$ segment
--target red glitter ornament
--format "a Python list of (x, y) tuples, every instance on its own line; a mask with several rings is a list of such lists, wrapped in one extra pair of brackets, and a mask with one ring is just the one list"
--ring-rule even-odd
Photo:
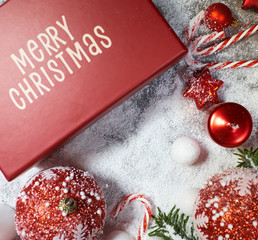
[(206, 102), (210, 102), (219, 103), (219, 99), (217, 94), (217, 90), (223, 85), (223, 81), (215, 79), (213, 79), (209, 70), (205, 68), (200, 74), (194, 73), (192, 77), (188, 77), (188, 83), (189, 87), (183, 94), (183, 96), (189, 98), (194, 99), (195, 102), (198, 109), (201, 109)]
[(211, 178), (203, 189), (201, 189), (195, 202), (194, 211), (194, 224), (198, 237), (203, 240), (243, 239), (248, 240), (252, 240), (257, 239), (258, 233), (258, 221), (257, 217), (258, 209), (258, 178), (257, 171), (243, 168), (235, 168), (233, 169), (229, 169), (220, 174), (216, 174)]
[(219, 32), (225, 29), (231, 25), (233, 21), (233, 19), (231, 11), (225, 4), (221, 3), (216, 3), (211, 5), (205, 10), (204, 17), (204, 22), (208, 28), (214, 31), (218, 31)]
[(87, 172), (73, 168), (58, 167), (46, 170), (41, 172), (30, 180), (23, 188), (17, 199), (16, 206), (16, 214), (15, 219), (17, 231), (22, 240), (56, 240), (60, 239), (79, 240), (96, 240), (98, 236), (102, 231), (103, 226), (106, 213), (106, 206), (104, 197), (102, 192), (92, 176)]
[(244, 9), (253, 9), (257, 11), (258, 13), (258, 0), (244, 0), (242, 7)]
[(208, 131), (211, 138), (218, 144), (224, 147), (230, 147), (228, 148), (236, 147), (242, 144), (250, 137), (252, 130), (253, 125), (252, 118), (249, 112), (244, 107), (237, 103), (227, 102), (228, 103), (223, 103), (217, 106), (212, 110), (210, 115), (208, 119)]

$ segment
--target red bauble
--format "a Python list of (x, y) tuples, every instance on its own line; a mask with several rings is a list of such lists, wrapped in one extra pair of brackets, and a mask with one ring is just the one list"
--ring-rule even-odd
[(194, 99), (195, 102), (198, 109), (201, 109), (206, 102), (210, 102), (219, 103), (219, 99), (217, 94), (217, 90), (222, 86), (223, 82), (223, 81), (215, 79), (213, 79), (208, 69), (203, 70), (200, 74), (194, 73), (192, 77), (188, 77), (188, 82), (189, 88), (184, 92), (183, 96), (189, 98)]
[(258, 11), (258, 0), (244, 0), (242, 7), (244, 9), (253, 9), (257, 11)]
[(251, 115), (244, 107), (236, 103), (229, 102), (223, 103), (213, 109), (208, 119), (208, 130), (211, 138), (218, 144), (224, 147), (230, 147), (228, 148), (236, 147), (244, 143), (249, 137), (252, 131), (253, 124)]
[(106, 213), (106, 206), (104, 197), (102, 192), (92, 176), (88, 173), (74, 168), (66, 168), (60, 167), (46, 170), (33, 177), (23, 188), (17, 199), (15, 220), (18, 233), (22, 240), (33, 240), (37, 239), (52, 240), (64, 239), (91, 240), (96, 240), (98, 236), (102, 231), (103, 226)]
[(220, 3), (216, 3), (211, 5), (205, 10), (204, 17), (204, 22), (208, 28), (214, 31), (218, 31), (219, 32), (225, 29), (232, 24), (233, 20), (232, 14), (230, 9), (224, 4)]
[(198, 237), (203, 240), (208, 240), (212, 239), (216, 240), (231, 239), (243, 239), (248, 240), (257, 239), (258, 227), (258, 222), (257, 218), (258, 208), (257, 200), (258, 198), (258, 178), (257, 171), (243, 168), (236, 168), (232, 169), (229, 169), (220, 174), (216, 174), (211, 178), (203, 189), (201, 189), (195, 202), (194, 211), (194, 224)]

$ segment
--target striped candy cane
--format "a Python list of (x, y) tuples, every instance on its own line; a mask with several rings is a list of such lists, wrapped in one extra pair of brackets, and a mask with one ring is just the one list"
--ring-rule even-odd
[(225, 40), (213, 46), (203, 49), (201, 49), (197, 48), (196, 51), (195, 55), (198, 56), (204, 56), (212, 54), (222, 50), (227, 47), (235, 43), (240, 40), (253, 34), (258, 32), (258, 24), (255, 24), (255, 25)]
[(185, 32), (185, 37), (188, 42), (190, 41), (194, 38), (195, 34), (199, 27), (204, 17), (204, 11), (202, 11), (194, 17), (189, 23), (189, 24), (186, 29)]
[(185, 61), (188, 65), (193, 67), (195, 69), (200, 69), (206, 66), (207, 65), (194, 59), (193, 55), (196, 53), (196, 49), (203, 45), (204, 44), (217, 40), (221, 39), (225, 37), (225, 35), (224, 31), (220, 32), (215, 32), (211, 34), (203, 36), (198, 38), (194, 41), (190, 43), (189, 48), (189, 50), (187, 56), (185, 57)]
[(207, 63), (205, 67), (210, 69), (211, 70), (229, 69), (237, 68), (252, 67), (258, 67), (258, 60), (250, 60), (248, 61), (233, 61), (229, 62), (215, 63)]
[(143, 221), (142, 221), (138, 231), (137, 240), (142, 240), (145, 233), (148, 227), (150, 219), (151, 219), (151, 208), (150, 201), (144, 195), (138, 194), (131, 194), (124, 198), (116, 207), (113, 212), (111, 216), (113, 219), (117, 217), (122, 210), (131, 202), (133, 201), (137, 201), (141, 202), (144, 206), (145, 208), (145, 212), (144, 216)]
[(219, 40), (223, 38), (225, 38), (225, 32), (223, 31), (219, 32), (214, 32), (208, 35), (205, 35), (198, 38), (193, 42), (193, 48), (191, 50), (193, 55), (197, 52), (197, 48), (198, 49), (203, 45), (214, 41)]
[(222, 40), (225, 36), (225, 31), (210, 33), (212, 34), (202, 36), (196, 39), (194, 39), (196, 33), (204, 17), (204, 12), (202, 11), (191, 20), (185, 31), (185, 39), (187, 40), (189, 47), (188, 53), (186, 57), (185, 56), (185, 61), (189, 67), (194, 70), (206, 68), (210, 70), (230, 69), (237, 68), (258, 67), (258, 60), (236, 61), (225, 62), (217, 63), (204, 63), (199, 60), (197, 60), (193, 57), (199, 57), (209, 55), (218, 52), (231, 45), (241, 40), (242, 39), (258, 32), (258, 23), (248, 29), (244, 30), (237, 34), (219, 43), (206, 48), (202, 48), (204, 44), (211, 43), (217, 40)]

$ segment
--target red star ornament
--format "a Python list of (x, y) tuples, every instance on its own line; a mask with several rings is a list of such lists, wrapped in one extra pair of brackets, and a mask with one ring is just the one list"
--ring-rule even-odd
[(244, 0), (242, 7), (244, 9), (253, 9), (257, 11), (258, 13), (258, 0)]
[(194, 100), (199, 111), (201, 109), (206, 102), (210, 102), (219, 103), (220, 101), (217, 94), (217, 90), (223, 85), (223, 81), (215, 79), (213, 79), (209, 70), (205, 69), (200, 73), (195, 73), (190, 77), (189, 75), (188, 79), (188, 83), (187, 83), (189, 87), (183, 94), (183, 96)]

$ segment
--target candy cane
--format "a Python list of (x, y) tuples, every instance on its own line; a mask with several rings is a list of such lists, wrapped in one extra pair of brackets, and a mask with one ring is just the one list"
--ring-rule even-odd
[(192, 51), (188, 51), (188, 54), (186, 56), (184, 60), (185, 60), (186, 64), (192, 68), (193, 69), (200, 69), (204, 68), (207, 64), (200, 62), (195, 60), (191, 52)]
[(205, 36), (200, 37), (196, 40), (193, 42), (193, 46), (194, 46), (191, 50), (193, 55), (197, 52), (197, 48), (198, 49), (203, 45), (207, 43), (208, 43), (225, 38), (225, 32), (223, 31), (219, 32), (214, 32), (208, 35), (203, 35)]
[(193, 39), (196, 32), (197, 31), (200, 24), (204, 17), (204, 11), (202, 11), (194, 17), (189, 23), (189, 24), (186, 29), (185, 32), (185, 37), (188, 42), (192, 40)]
[(255, 24), (255, 25), (225, 40), (213, 46), (203, 49), (196, 49), (196, 54), (194, 55), (200, 56), (204, 56), (215, 53), (235, 43), (240, 40), (253, 34), (258, 32), (258, 24)]
[(210, 63), (206, 64), (206, 68), (209, 68), (211, 70), (228, 69), (238, 68), (249, 67), (258, 67), (258, 60), (251, 60), (247, 61), (233, 61), (229, 62), (215, 63)]
[(206, 66), (206, 64), (200, 62), (194, 59), (193, 55), (196, 53), (196, 49), (204, 44), (215, 41), (216, 40), (221, 39), (225, 37), (225, 35), (224, 31), (220, 32), (215, 32), (211, 34), (200, 37), (194, 41), (190, 43), (189, 48), (189, 50), (187, 55), (185, 58), (185, 62), (190, 66), (195, 69), (200, 69)]
[(113, 212), (111, 216), (112, 218), (116, 218), (121, 211), (131, 202), (133, 201), (137, 201), (142, 202), (145, 208), (145, 212), (143, 220), (139, 228), (138, 233), (137, 240), (142, 240), (145, 233), (148, 227), (150, 219), (151, 219), (151, 208), (150, 201), (144, 195), (138, 194), (131, 194), (123, 199), (116, 207)]

